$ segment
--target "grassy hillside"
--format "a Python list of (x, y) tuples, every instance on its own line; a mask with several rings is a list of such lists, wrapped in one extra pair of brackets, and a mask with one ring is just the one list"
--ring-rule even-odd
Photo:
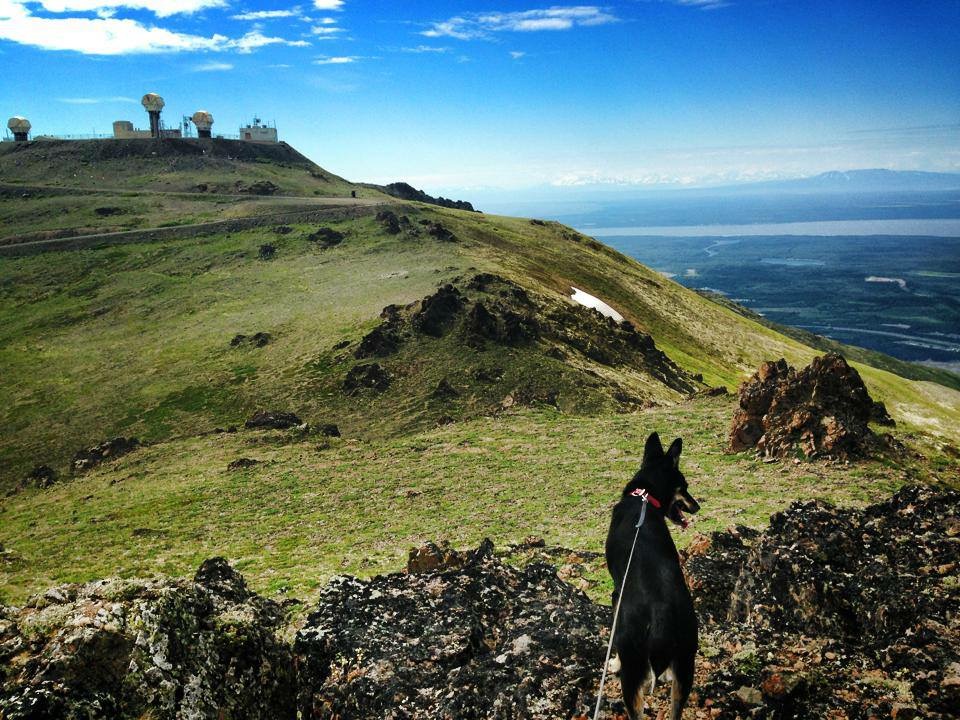
[[(926, 380), (917, 381), (859, 362), (857, 366), (874, 397), (884, 401), (898, 424), (895, 433), (917, 454), (854, 465), (780, 466), (722, 454), (733, 398), (688, 400), (691, 393), (718, 384), (733, 389), (764, 360), (782, 357), (799, 366), (819, 353), (813, 347), (699, 295), (563, 225), (394, 201), (389, 205), (359, 206), (322, 220), (146, 242), (0, 258), (0, 489), (11, 489), (38, 463), (53, 466), (68, 482), (49, 490), (24, 489), (0, 501), (1, 591), (14, 600), (51, 581), (156, 571), (184, 572), (202, 556), (218, 553), (234, 558), (261, 588), (306, 590), (340, 568), (358, 572), (394, 566), (408, 543), (442, 535), (470, 543), (487, 534), (504, 543), (538, 532), (569, 546), (597, 547), (610, 500), (634, 468), (641, 440), (652, 428), (688, 439), (690, 474), (708, 499), (703, 528), (755, 521), (793, 498), (810, 495), (865, 503), (910, 478), (957, 483), (960, 392)], [(181, 193), (198, 179), (240, 173), (243, 184), (269, 176), (304, 195), (319, 180), (299, 161), (152, 156), (148, 145), (142, 164), (116, 170), (108, 200), (125, 211), (104, 216), (105, 193), (90, 191), (92, 174), (64, 191), (9, 193), (0, 203), (9, 235), (51, 229), (58, 212), (67, 217), (60, 230), (138, 218), (139, 228), (233, 214), (267, 213), (307, 200)], [(117, 435), (140, 437), (146, 447), (73, 479), (68, 467), (75, 451)], [(79, 143), (44, 172), (42, 162), (21, 163), (15, 181), (49, 185), (68, 181)], [(264, 432), (241, 428), (255, 410), (293, 411), (311, 428)], [(605, 300), (632, 324), (618, 327), (569, 299), (573, 286)], [(241, 456), (261, 461), (248, 470), (227, 471), (226, 465)], [(326, 438), (319, 430), (336, 423), (344, 438)], [(0, 167), (11, 168), (11, 151), (4, 147)], [(270, 334), (266, 345), (249, 341), (256, 332)], [(100, 157), (97, 172), (120, 166)]]
[[(829, 464), (766, 464), (748, 455), (725, 455), (723, 448), (732, 407), (728, 399), (707, 398), (629, 415), (606, 413), (584, 419), (549, 408), (521, 409), (385, 440), (325, 438), (316, 433), (241, 430), (235, 434), (211, 434), (174, 440), (137, 451), (76, 480), (42, 492), (16, 494), (3, 504), (1, 539), (10, 554), (0, 569), (0, 600), (19, 603), (30, 593), (59, 582), (87, 580), (108, 575), (145, 576), (158, 572), (179, 575), (191, 573), (204, 558), (218, 554), (231, 558), (258, 591), (298, 598), (308, 597), (336, 573), (367, 575), (402, 568), (408, 549), (424, 541), (445, 539), (466, 548), (490, 536), (500, 549), (536, 534), (552, 544), (601, 551), (613, 501), (639, 464), (645, 437), (652, 431), (684, 438), (684, 471), (703, 509), (690, 530), (676, 537), (682, 546), (694, 535), (740, 523), (762, 528), (772, 513), (794, 499), (812, 497), (858, 506), (885, 497), (906, 482), (958, 481), (947, 460), (868, 461), (851, 467)], [(594, 598), (607, 602), (611, 587), (599, 562), (589, 576)], [(249, 469), (230, 471), (227, 464), (243, 456), (260, 462)]]

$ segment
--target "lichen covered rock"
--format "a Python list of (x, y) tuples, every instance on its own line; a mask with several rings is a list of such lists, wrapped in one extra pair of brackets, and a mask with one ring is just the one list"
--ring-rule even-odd
[(331, 582), (294, 642), (301, 675), (299, 709), (304, 717), (329, 718), (540, 718), (553, 720), (572, 717), (588, 709), (606, 648), (600, 630), (608, 623), (609, 610), (592, 604), (583, 593), (559, 579), (553, 567), (535, 562), (522, 571), (496, 560), (487, 541), (461, 565), (455, 563), (452, 569), (382, 576), (367, 582), (346, 576)]
[(807, 457), (847, 458), (866, 455), (878, 445), (878, 439), (867, 426), (871, 422), (887, 425), (894, 424), (884, 406), (871, 398), (858, 372), (838, 354), (831, 353), (814, 359), (807, 367), (797, 371), (788, 366), (785, 360), (763, 363), (756, 373), (739, 388), (739, 405), (732, 422), (728, 446), (733, 453), (754, 447), (768, 457), (783, 457), (797, 452)]
[(243, 580), (221, 557), (204, 562), (193, 582), (181, 580), (129, 581), (117, 579), (57, 587), (31, 599), (23, 609), (3, 608), (0, 612), (0, 716), (7, 720), (54, 718), (210, 718), (235, 717), (268, 719), (294, 716), (295, 677), (290, 649), (278, 636), (283, 621), (279, 606), (248, 591)]

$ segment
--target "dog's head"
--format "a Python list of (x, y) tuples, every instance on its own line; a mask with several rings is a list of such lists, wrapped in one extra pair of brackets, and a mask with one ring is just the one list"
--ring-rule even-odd
[(687, 523), (684, 513), (694, 514), (699, 511), (700, 505), (689, 493), (687, 480), (679, 469), (679, 462), (682, 449), (682, 440), (678, 437), (665, 452), (658, 434), (654, 431), (646, 441), (642, 464), (640, 469), (623, 492), (627, 494), (637, 488), (644, 488), (662, 503), (665, 515), (676, 524), (686, 527)]

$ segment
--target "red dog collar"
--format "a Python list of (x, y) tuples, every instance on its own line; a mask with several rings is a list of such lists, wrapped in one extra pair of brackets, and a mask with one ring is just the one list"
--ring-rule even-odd
[(631, 496), (638, 497), (647, 501), (654, 507), (658, 509), (661, 508), (661, 503), (645, 489), (642, 488), (638, 488), (630, 493)]

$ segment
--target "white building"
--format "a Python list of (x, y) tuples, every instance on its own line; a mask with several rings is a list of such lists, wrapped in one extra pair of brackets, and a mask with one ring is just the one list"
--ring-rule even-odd
[(276, 128), (262, 122), (259, 118), (255, 117), (252, 123), (244, 126), (240, 127), (239, 134), (241, 140), (250, 142), (273, 143), (278, 143), (278, 136)]

